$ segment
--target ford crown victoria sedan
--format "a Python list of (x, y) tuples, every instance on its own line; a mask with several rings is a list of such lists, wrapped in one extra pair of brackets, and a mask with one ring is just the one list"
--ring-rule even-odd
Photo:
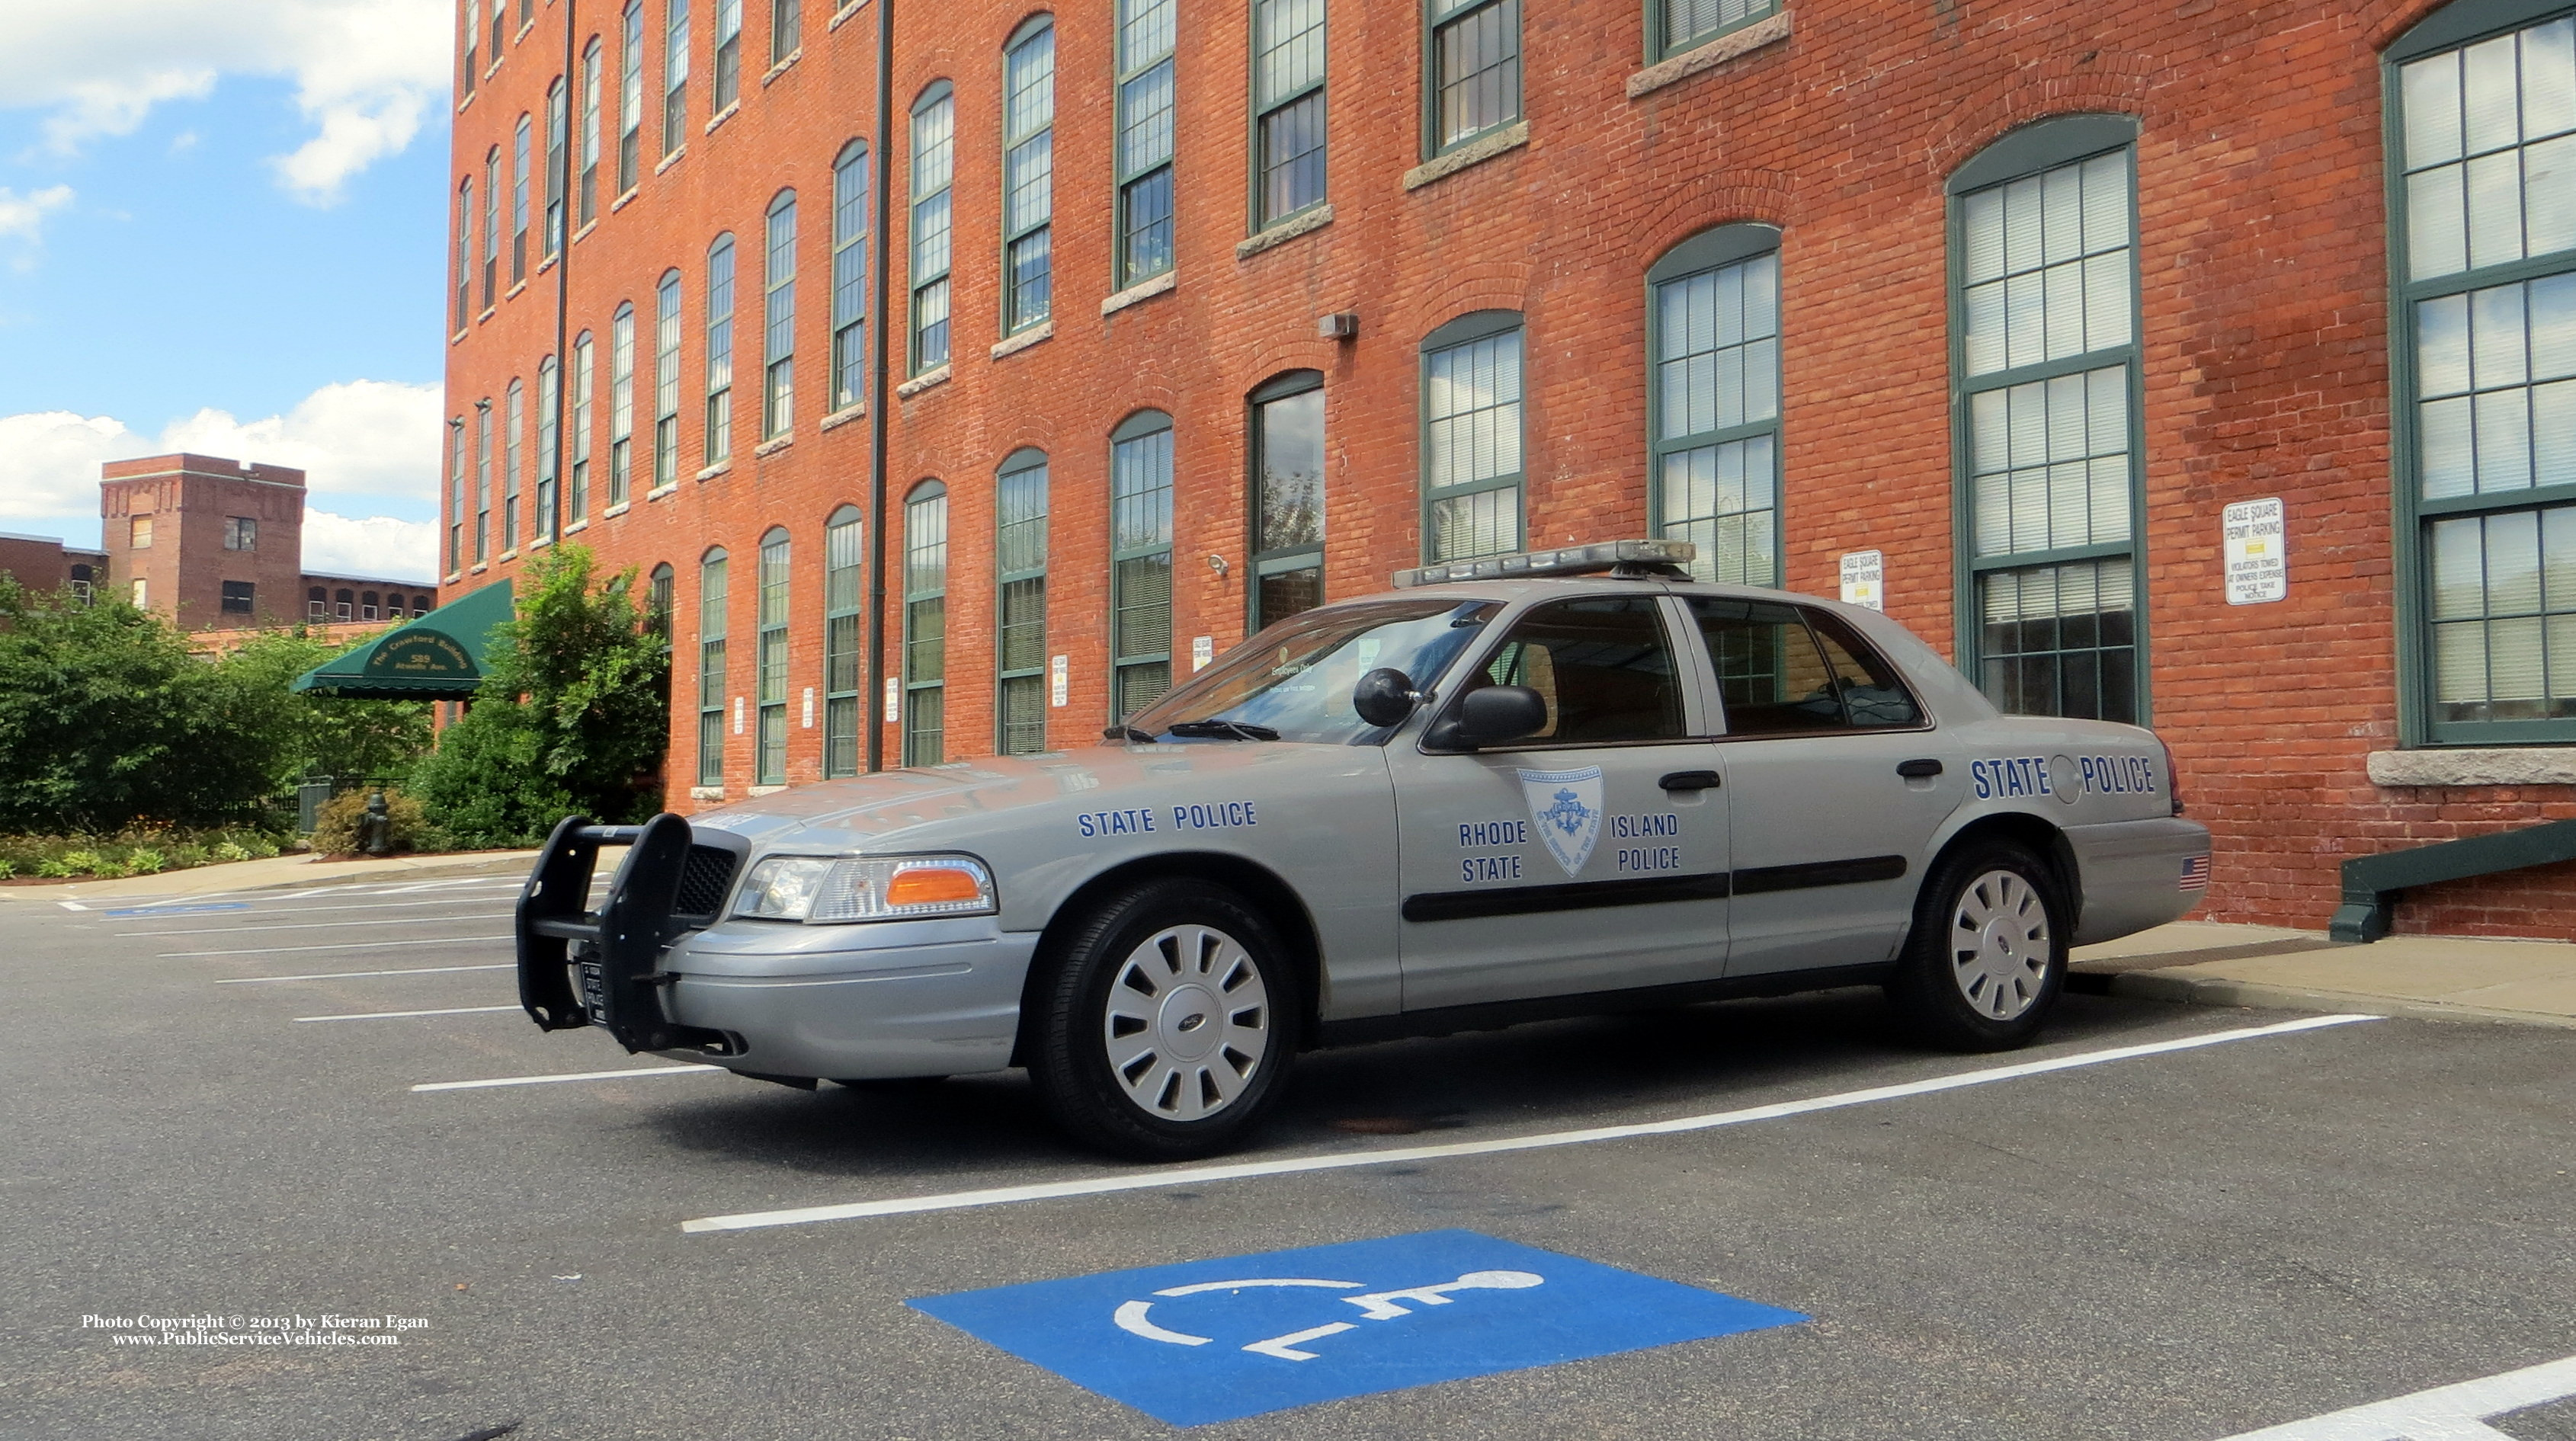
[[(2168, 752), (2150, 732), (2123, 724), (2008, 716), (1905, 628), (1866, 608), (1685, 578), (1681, 543), (1626, 541), (1404, 573), (1395, 591), (1313, 609), (1267, 628), (1083, 750), (946, 764), (824, 782), (634, 829), (562, 823), (522, 895), (518, 927), (521, 999), (541, 1028), (605, 1027), (625, 1046), (798, 1086), (1026, 1068), (1047, 1111), (1079, 1141), (1131, 1157), (1185, 1157), (1220, 1150), (1259, 1118), (1302, 1049), (1642, 1005), (1874, 984), (1922, 1040), (1967, 1051), (2014, 1047), (2034, 1035), (2061, 994), (2069, 950), (2179, 918), (2208, 884), (2208, 831), (2182, 816)], [(584, 909), (599, 849), (629, 846), (598, 911)]]

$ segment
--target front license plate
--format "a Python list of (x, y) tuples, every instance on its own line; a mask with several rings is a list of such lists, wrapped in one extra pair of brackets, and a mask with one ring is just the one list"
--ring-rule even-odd
[(603, 973), (602, 963), (595, 961), (584, 961), (579, 963), (580, 990), (582, 1002), (592, 1023), (598, 1025), (606, 1025)]

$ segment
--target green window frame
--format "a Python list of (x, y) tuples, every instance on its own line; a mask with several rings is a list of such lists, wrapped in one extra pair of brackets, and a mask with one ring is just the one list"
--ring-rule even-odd
[(1041, 451), (1027, 447), (1006, 458), (996, 473), (995, 514), (997, 613), (996, 752), (1005, 755), (1031, 755), (1047, 750), (1047, 554), (1049, 503), (1049, 458)]
[(833, 180), (831, 409), (835, 411), (860, 403), (865, 395), (868, 239), (868, 152), (864, 142), (853, 141), (845, 145), (834, 161)]
[(1248, 454), (1250, 462), (1251, 518), (1247, 634), (1322, 603), (1325, 521), (1324, 434), (1325, 412), (1324, 377), (1319, 370), (1291, 370), (1262, 384), (1248, 395)]
[(666, 159), (682, 150), (687, 137), (686, 87), (689, 57), (689, 0), (666, 0), (664, 70), (662, 100), (662, 157)]
[(1524, 321), (1519, 311), (1487, 310), (1456, 317), (1425, 336), (1420, 348), (1422, 490), (1421, 530), (1423, 559), (1435, 563), (1514, 553), (1524, 548)]
[(1149, 409), (1128, 417), (1111, 434), (1111, 721), (1118, 724), (1158, 700), (1172, 685), (1174, 628), (1172, 615), (1174, 431), (1170, 415)]
[(697, 784), (702, 787), (721, 787), (724, 782), (724, 745), (726, 690), (728, 679), (726, 650), (728, 591), (728, 556), (719, 548), (708, 551), (700, 561), (697, 756)]
[(682, 290), (680, 274), (675, 268), (662, 276), (657, 289), (653, 484), (656, 491), (675, 485), (678, 477), (679, 408), (681, 381)]
[(1052, 142), (1055, 113), (1055, 33), (1051, 19), (1039, 15), (1024, 24), (1005, 48), (1001, 184), (1002, 330), (1007, 336), (1047, 323), (1051, 313)]
[(729, 459), (732, 410), (732, 349), (736, 245), (730, 232), (718, 236), (708, 250), (706, 287), (704, 464), (712, 467)]
[(656, 565), (649, 576), (645, 614), (645, 628), (660, 639), (662, 651), (667, 658), (672, 646), (672, 623), (676, 602), (676, 570), (666, 562)]
[(1424, 0), (1422, 15), (1423, 154), (1427, 159), (1459, 149), (1524, 118), (1521, 0)]
[(2563, 0), (2462, 0), (2420, 21), (2382, 54), (2390, 219), (2392, 427), (2401, 745), (2576, 742), (2576, 7)]
[(951, 356), (951, 300), (949, 276), (952, 247), (952, 199), (955, 115), (953, 87), (943, 79), (928, 86), (912, 107), (910, 125), (910, 246), (910, 374), (918, 376), (948, 364)]
[(802, 0), (771, 0), (770, 63), (772, 67), (783, 64), (801, 50), (801, 22)]
[(945, 608), (948, 562), (948, 492), (944, 483), (931, 479), (916, 486), (905, 501), (905, 596), (902, 728), (903, 763), (908, 766), (936, 765), (944, 762)]
[(610, 439), (607, 493), (608, 508), (614, 510), (628, 503), (630, 494), (634, 408), (635, 338), (635, 309), (631, 302), (621, 303), (612, 317), (610, 397)]
[(476, 511), (473, 559), (478, 566), (486, 563), (490, 556), (490, 528), (493, 493), (492, 486), (492, 454), (493, 402), (487, 397), (476, 400)]
[(755, 784), (770, 786), (785, 785), (788, 722), (789, 616), (791, 593), (791, 545), (787, 530), (775, 527), (762, 537), (759, 553), (755, 691), (756, 719)]
[(2146, 722), (2149, 714), (2143, 512), (2144, 461), (2135, 120), (2127, 115), (2077, 114), (2042, 120), (2007, 133), (1967, 162), (1947, 181), (1958, 639), (1959, 666), (2007, 713)]
[(1256, 233), (1327, 203), (1328, 198), (1327, 146), (1328, 136), (1326, 0), (1252, 0), (1251, 227)]
[(475, 92), (479, 69), (479, 50), (482, 25), (478, 0), (467, 0), (464, 15), (462, 78), (458, 91), (460, 96), (470, 98)]
[(846, 504), (832, 513), (825, 526), (824, 719), (823, 776), (833, 778), (858, 775), (861, 764), (862, 657), (865, 646), (862, 621), (864, 560), (862, 511)]
[(504, 479), (501, 531), (502, 550), (506, 554), (515, 553), (519, 546), (524, 444), (525, 392), (523, 380), (513, 377), (505, 392), (503, 449), (504, 457), (503, 473)]
[(1648, 504), (1655, 535), (1695, 542), (1699, 554), (1689, 567), (1698, 580), (1772, 587), (1781, 581), (1782, 545), (1779, 521), (1782, 462), (1780, 398), (1780, 230), (1767, 224), (1739, 223), (1700, 232), (1667, 251), (1646, 273), (1650, 368), (1646, 409), (1650, 460)]
[(551, 543), (560, 533), (559, 447), (560, 435), (559, 409), (561, 400), (559, 368), (555, 356), (542, 356), (538, 370), (535, 454), (535, 512), (532, 533), (536, 540)]
[(460, 182), (458, 193), (458, 222), (456, 241), (454, 332), (460, 335), (467, 329), (473, 314), (472, 299), (475, 258), (473, 240), (476, 209), (473, 178), (469, 175)]
[(450, 459), (450, 485), (447, 512), (448, 536), (446, 572), (452, 577), (464, 569), (465, 525), (468, 480), (467, 437), (465, 421), (461, 415), (449, 419)]
[(1123, 290), (1172, 268), (1174, 212), (1173, 166), (1176, 110), (1175, 50), (1179, 0), (1118, 0), (1116, 41), (1113, 249), (1115, 290)]
[(797, 208), (795, 191), (787, 189), (773, 199), (766, 215), (763, 369), (763, 439), (781, 438), (790, 432), (793, 423), (794, 325), (796, 280)]
[(511, 226), (511, 252), (510, 279), (514, 290), (527, 276), (530, 222), (530, 182), (532, 175), (533, 118), (523, 111), (516, 122), (512, 145)]
[(1656, 62), (1688, 52), (1719, 37), (1766, 19), (1780, 10), (1779, 0), (1647, 0), (1646, 33), (1648, 62)]
[(711, 112), (719, 114), (739, 100), (742, 14), (741, 0), (715, 0), (714, 71), (711, 90)]
[(582, 54), (581, 88), (582, 105), (580, 154), (581, 158), (575, 223), (577, 228), (586, 227), (595, 221), (597, 214), (602, 88), (602, 42), (596, 35), (588, 40)]
[(595, 345), (592, 333), (585, 330), (575, 337), (569, 403), (570, 453), (563, 520), (567, 526), (586, 524), (590, 473), (595, 379)]
[(496, 144), (487, 152), (484, 169), (485, 206), (483, 228), (484, 233), (481, 310), (489, 313), (497, 304), (502, 221), (502, 200), (504, 164), (501, 148)]
[(569, 95), (564, 79), (559, 76), (552, 81), (548, 93), (544, 202), (543, 253), (548, 260), (559, 255), (565, 238), (565, 180), (569, 119), (568, 107)]
[(630, 0), (622, 15), (620, 98), (617, 187), (620, 197), (636, 189), (640, 179), (640, 142), (644, 96), (643, 71), (644, 17), (641, 0)]

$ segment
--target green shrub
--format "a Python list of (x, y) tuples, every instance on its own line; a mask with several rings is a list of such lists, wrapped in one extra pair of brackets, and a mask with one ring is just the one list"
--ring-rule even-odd
[(42, 878), (57, 879), (73, 877), (77, 873), (59, 857), (45, 859), (37, 864), (35, 874)]
[(128, 853), (123, 864), (132, 874), (139, 875), (157, 874), (169, 868), (169, 861), (162, 851), (149, 847), (139, 847)]
[[(309, 839), (312, 850), (319, 855), (342, 856), (362, 853), (362, 823), (366, 816), (370, 789), (358, 789), (337, 795), (318, 810), (316, 830)], [(424, 824), (420, 802), (404, 792), (388, 786), (385, 791), (390, 829), (390, 845), (392, 852), (406, 852), (418, 849)]]
[(252, 852), (240, 844), (229, 839), (217, 843), (208, 849), (207, 854), (209, 859), (214, 862), (234, 862), (252, 859)]
[(94, 851), (85, 849), (65, 852), (59, 858), (60, 864), (64, 866), (68, 874), (79, 875), (96, 873), (105, 862), (103, 857)]
[(13, 879), (17, 874), (13, 863), (5, 859), (0, 859), (0, 881)]

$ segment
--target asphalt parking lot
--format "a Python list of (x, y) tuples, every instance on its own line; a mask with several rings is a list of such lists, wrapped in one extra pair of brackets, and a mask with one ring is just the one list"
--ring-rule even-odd
[[(1154, 1348), (1084, 1301), (1058, 1314), (1040, 1287), (1012, 1323), (1082, 1357), (1144, 1344), (1150, 1383), (1242, 1398), (1241, 1367), (1303, 1367), (1361, 1392), (1203, 1427), (1206, 1436), (2024, 1438), (2451, 1437), (2575, 1440), (2576, 1353), (2576, 1033), (2535, 1028), (2304, 1016), (2073, 996), (2041, 1046), (2000, 1058), (1923, 1054), (1896, 1043), (1871, 992), (1745, 1002), (1394, 1043), (1306, 1057), (1280, 1118), (1228, 1165), (1173, 1174), (1067, 1151), (1015, 1073), (812, 1094), (623, 1053), (599, 1033), (543, 1036), (517, 1012), (506, 935), (515, 879), (490, 875), (229, 895), (106, 909), (0, 906), (0, 980), (16, 1000), (0, 1211), (0, 1437), (457, 1440), (515, 1425), (513, 1438), (1128, 1437), (1172, 1428), (930, 1314), (956, 1293), (1391, 1238), (1309, 1264), (1380, 1270), (1312, 1285), (1416, 1287), (1401, 1305), (1324, 1292), (1186, 1294), (1150, 1314), (1234, 1342), (1297, 1325), (1310, 1361), (1200, 1337)], [(1611, 1348), (1671, 1290), (1583, 1292), (1593, 1267), (1722, 1294), (1790, 1320), (1496, 1372), (1513, 1345)], [(1453, 1243), (1547, 1253), (1508, 1283), (1424, 1270)], [(2311, 1418), (2468, 1382), (2415, 1408), (2443, 1423)], [(1457, 1379), (1371, 1390), (1446, 1325), (1453, 1344), (1420, 1352)], [(208, 1335), (343, 1333), (348, 1342), (172, 1342), (184, 1319)], [(1171, 1275), (1271, 1274), (1252, 1264)]]

